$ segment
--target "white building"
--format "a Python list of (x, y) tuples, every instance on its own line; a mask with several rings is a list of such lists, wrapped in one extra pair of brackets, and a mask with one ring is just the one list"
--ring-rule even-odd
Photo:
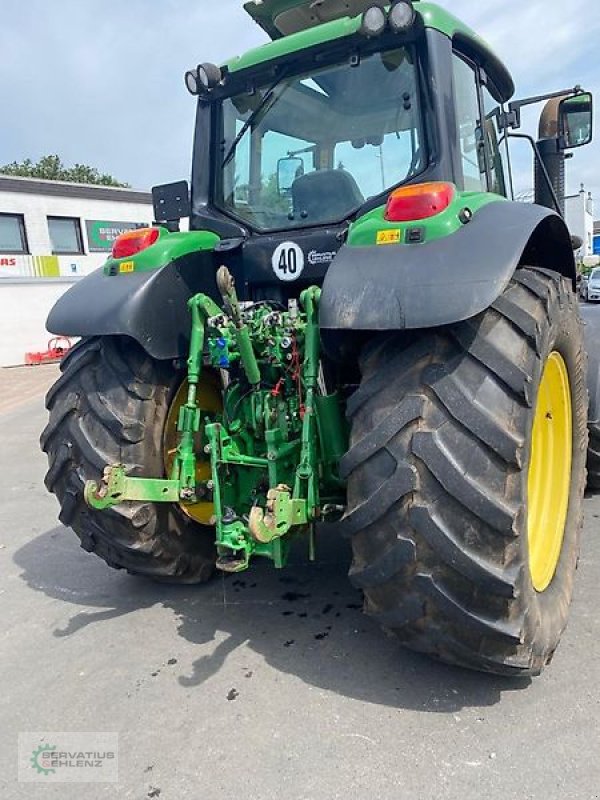
[(580, 250), (576, 251), (576, 257), (579, 259), (587, 258), (593, 255), (594, 251), (594, 203), (591, 193), (587, 193), (583, 185), (579, 193), (575, 195), (566, 196), (565, 201), (566, 222), (572, 235), (578, 236), (582, 240), (583, 244)]
[(53, 304), (72, 284), (103, 264), (109, 254), (114, 240), (121, 231), (150, 224), (154, 218), (150, 193), (126, 189), (4, 176), (0, 176), (0, 366), (23, 364), (26, 352), (46, 350), (49, 337), (44, 324)]

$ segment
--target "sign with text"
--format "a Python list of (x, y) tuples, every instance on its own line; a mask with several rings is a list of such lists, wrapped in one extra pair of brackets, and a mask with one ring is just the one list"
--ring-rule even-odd
[(81, 277), (88, 274), (100, 266), (106, 257), (106, 253), (102, 254), (92, 255), (51, 255), (47, 254), (39, 255), (0, 255), (0, 282), (27, 279), (27, 280), (72, 278)]
[(41, 733), (23, 732), (18, 735), (18, 782), (59, 783), (112, 783), (118, 781), (118, 732), (45, 732)]
[(146, 227), (148, 223), (91, 220), (87, 220), (86, 225), (89, 249), (90, 253), (106, 252), (110, 251), (115, 240), (119, 235), (127, 231), (142, 227)]

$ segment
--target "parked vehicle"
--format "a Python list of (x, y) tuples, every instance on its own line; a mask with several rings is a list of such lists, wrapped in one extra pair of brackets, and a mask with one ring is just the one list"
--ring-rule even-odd
[(589, 302), (596, 302), (600, 301), (600, 268), (594, 268), (589, 276), (585, 299)]
[[(520, 126), (520, 109), (538, 98), (510, 102), (515, 89), (508, 69), (472, 30), (436, 4), (399, 0), (388, 7), (373, 0), (255, 0), (244, 7), (275, 40), (221, 66), (204, 63), (186, 73), (186, 86), (198, 99), (191, 202), (184, 183), (154, 189), (156, 226), (120, 235), (103, 270), (80, 282), (53, 308), (48, 328), (83, 338), (62, 364), (63, 375), (47, 396), (50, 419), (41, 441), (50, 463), (46, 484), (61, 502), (61, 520), (111, 566), (177, 583), (205, 582), (215, 569), (239, 573), (261, 556), (284, 568), (292, 541), (304, 541), (315, 559), (317, 523), (353, 542), (352, 582), (364, 592), (366, 610), (410, 647), (451, 663), (510, 676), (538, 674), (551, 659), (566, 625), (579, 551), (587, 444), (584, 339), (575, 291), (576, 269), (571, 240), (553, 186), (564, 180), (565, 152), (592, 140), (592, 97), (579, 88), (551, 94), (543, 116), (535, 204), (512, 203), (500, 140)], [(190, 214), (190, 232), (178, 232), (178, 219)]]

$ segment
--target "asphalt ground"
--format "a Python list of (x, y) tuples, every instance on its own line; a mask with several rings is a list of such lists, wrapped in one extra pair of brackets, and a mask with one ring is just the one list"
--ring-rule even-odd
[[(7, 402), (0, 413), (0, 679), (0, 790), (3, 800), (93, 800), (97, 798), (181, 800), (371, 800), (560, 800), (589, 800), (600, 797), (600, 536), (600, 497), (587, 497), (583, 549), (570, 625), (551, 666), (539, 679), (508, 680), (446, 667), (404, 650), (360, 612), (360, 597), (345, 579), (350, 557), (346, 542), (320, 541), (318, 565), (310, 565), (301, 549), (283, 573), (262, 562), (244, 575), (217, 578), (207, 586), (171, 588), (115, 571), (79, 548), (75, 535), (57, 522), (57, 501), (44, 490), (45, 459), (37, 443), (46, 418), (40, 394), (57, 372), (51, 367), (0, 371), (3, 388), (18, 380), (26, 387), (19, 403)], [(24, 731), (102, 731), (119, 733), (119, 783), (113, 784), (23, 783), (17, 782), (17, 736)]]
[(18, 408), (29, 401), (43, 397), (48, 387), (52, 385), (59, 375), (59, 364), (48, 364), (22, 367), (0, 368), (0, 414), (5, 414), (10, 411)]

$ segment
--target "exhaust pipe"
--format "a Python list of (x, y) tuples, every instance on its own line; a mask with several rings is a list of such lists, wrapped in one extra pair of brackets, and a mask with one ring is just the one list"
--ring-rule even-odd
[[(566, 169), (565, 165), (566, 155), (562, 146), (559, 129), (559, 106), (566, 95), (548, 100), (541, 116), (539, 126), (539, 139), (537, 143), (539, 154), (558, 200), (561, 213), (564, 217), (565, 209), (566, 179)], [(555, 210), (555, 201), (543, 169), (536, 159), (535, 164), (535, 203)]]

